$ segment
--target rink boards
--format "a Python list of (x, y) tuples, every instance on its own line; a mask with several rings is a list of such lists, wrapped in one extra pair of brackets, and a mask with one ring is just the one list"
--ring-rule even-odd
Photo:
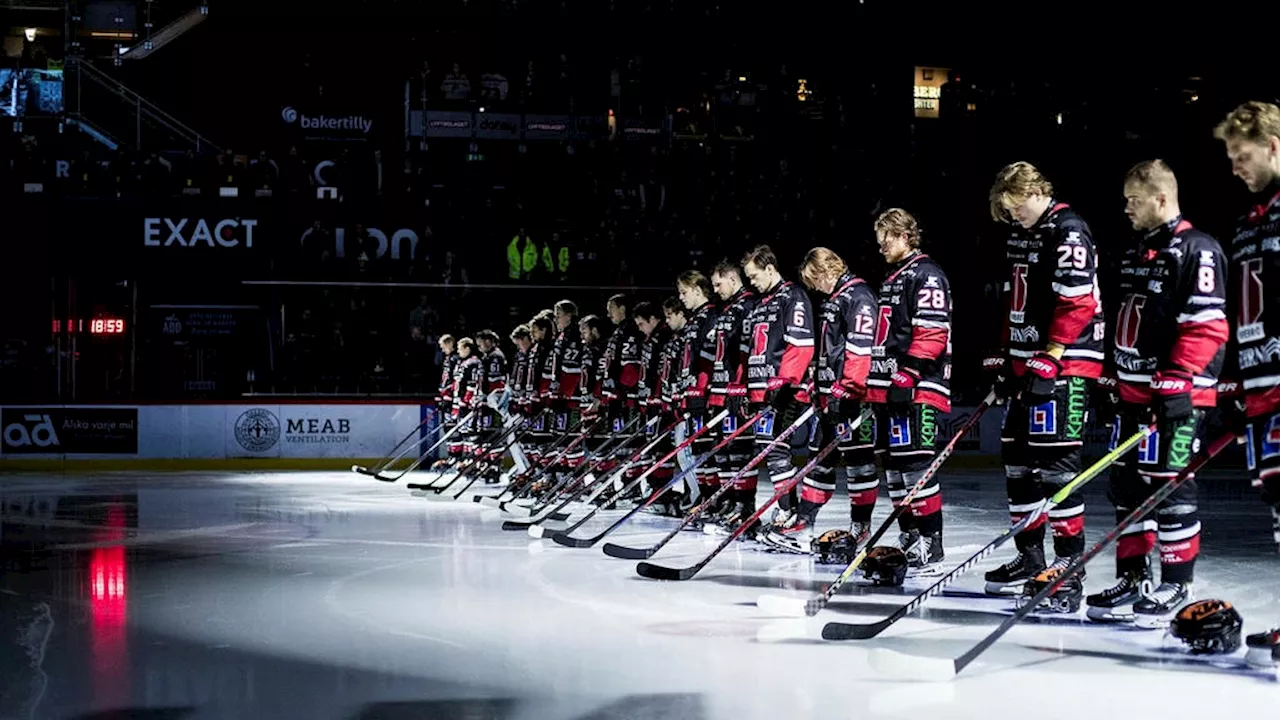
[[(0, 408), (0, 470), (137, 469), (173, 470), (346, 469), (354, 463), (367, 464), (385, 456), (397, 442), (420, 427), (420, 433), (431, 433), (438, 424), (438, 412), (434, 403), (336, 402), (227, 403), (223, 404), (87, 405), (6, 405)], [(983, 415), (978, 431), (961, 441), (951, 465), (989, 466), (998, 463), (1003, 409), (994, 408)], [(939, 434), (949, 439), (975, 409), (959, 406), (940, 418)], [(1103, 449), (1109, 436), (1105, 428), (1089, 423), (1090, 449)]]
[(0, 470), (82, 469), (341, 469), (362, 461), (373, 461), (385, 455), (392, 446), (421, 426), (421, 432), (429, 433), (438, 424), (434, 404), (350, 402), (346, 403), (314, 403), (85, 406), (81, 405), (3, 406), (0, 410)]

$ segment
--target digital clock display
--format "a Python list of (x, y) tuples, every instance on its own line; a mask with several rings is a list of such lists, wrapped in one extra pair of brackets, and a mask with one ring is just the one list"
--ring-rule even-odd
[(106, 317), (97, 317), (89, 320), (81, 319), (62, 320), (58, 319), (53, 320), (52, 329), (55, 334), (67, 333), (72, 334), (87, 332), (91, 335), (105, 335), (109, 336), (125, 334), (125, 319)]

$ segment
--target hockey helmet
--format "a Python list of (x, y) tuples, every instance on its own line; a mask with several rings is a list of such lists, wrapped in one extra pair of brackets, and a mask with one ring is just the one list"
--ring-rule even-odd
[(1194, 654), (1229, 654), (1240, 648), (1243, 620), (1239, 613), (1229, 602), (1213, 599), (1208, 599), (1190, 603), (1181, 609), (1171, 622), (1169, 632), (1189, 646)]
[(848, 565), (853, 559), (857, 551), (857, 543), (851, 533), (845, 530), (831, 530), (822, 534), (814, 543), (814, 547), (819, 563), (828, 564)]
[[(1067, 579), (1045, 598), (1041, 602), (1037, 609), (1047, 612), (1069, 614), (1079, 610), (1083, 594), (1083, 585), (1077, 574)], [(1019, 608), (1023, 607), (1045, 588), (1058, 581), (1065, 569), (1061, 567), (1051, 567), (1043, 570), (1025, 582), (1021, 594), (1016, 603)]]
[(908, 565), (907, 555), (901, 549), (891, 546), (878, 546), (871, 549), (864, 560), (862, 567), (863, 575), (874, 584), (881, 586), (901, 586), (905, 578)]

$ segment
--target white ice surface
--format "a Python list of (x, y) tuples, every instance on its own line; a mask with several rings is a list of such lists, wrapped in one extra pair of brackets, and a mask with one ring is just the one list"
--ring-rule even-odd
[[(564, 718), (985, 718), (1204, 718), (1240, 713), (1269, 718), (1280, 706), (1280, 686), (1272, 678), (1223, 669), (1244, 654), (1219, 663), (1192, 658), (1160, 633), (1094, 625), (1079, 616), (1034, 621), (1015, 628), (956, 679), (946, 683), (905, 681), (880, 675), (868, 665), (868, 650), (878, 647), (936, 657), (958, 656), (1002, 620), (1011, 601), (981, 597), (981, 573), (1013, 554), (1009, 546), (926, 606), (872, 641), (829, 643), (814, 638), (828, 620), (871, 621), (886, 615), (924, 585), (892, 590), (851, 583), (828, 608), (789, 634), (812, 638), (760, 643), (757, 631), (772, 620), (753, 604), (762, 591), (806, 597), (840, 571), (796, 556), (760, 552), (751, 543), (734, 544), (690, 582), (655, 582), (637, 576), (634, 562), (606, 557), (597, 547), (575, 550), (500, 528), (504, 514), (469, 501), (440, 504), (352, 473), (190, 474), (8, 477), (3, 497), (137, 494), (138, 528), (112, 543), (128, 547), (128, 648), (122, 698), (135, 707), (195, 707), (197, 717), (401, 717), (368, 711), (422, 702), (440, 717)], [(1244, 479), (1225, 476), (1206, 481), (1202, 495), (1203, 549), (1195, 595), (1228, 599), (1240, 609), (1250, 633), (1280, 621), (1280, 566), (1267, 532), (1268, 515)], [(958, 563), (994, 536), (1007, 521), (1003, 479), (997, 472), (952, 472), (944, 478), (947, 562)], [(44, 666), (52, 684), (43, 701), (53, 717), (106, 709), (99, 695), (70, 687), (86, 671), (73, 665), (75, 638)], [(675, 540), (651, 561), (687, 566), (720, 540), (690, 531)], [(605, 540), (644, 547), (662, 536), (673, 520), (641, 516)], [(1090, 537), (1098, 537), (1115, 519), (1102, 494), (1105, 477), (1088, 491)], [(1088, 569), (1087, 592), (1110, 585), (1114, 567), (1109, 551)], [(847, 501), (842, 493), (822, 512), (822, 528), (847, 525)], [(43, 591), (68, 603), (93, 603), (64, 585)], [(604, 512), (575, 535), (588, 536), (618, 516)], [(880, 499), (875, 522), (888, 513), (887, 499)]]

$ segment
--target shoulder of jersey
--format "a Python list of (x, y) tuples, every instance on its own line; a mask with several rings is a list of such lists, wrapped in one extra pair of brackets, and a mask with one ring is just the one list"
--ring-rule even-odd
[(1073, 207), (1069, 206), (1053, 214), (1053, 223), (1059, 228), (1064, 231), (1069, 231), (1074, 230), (1089, 233), (1090, 231), (1088, 223), (1075, 211)]

